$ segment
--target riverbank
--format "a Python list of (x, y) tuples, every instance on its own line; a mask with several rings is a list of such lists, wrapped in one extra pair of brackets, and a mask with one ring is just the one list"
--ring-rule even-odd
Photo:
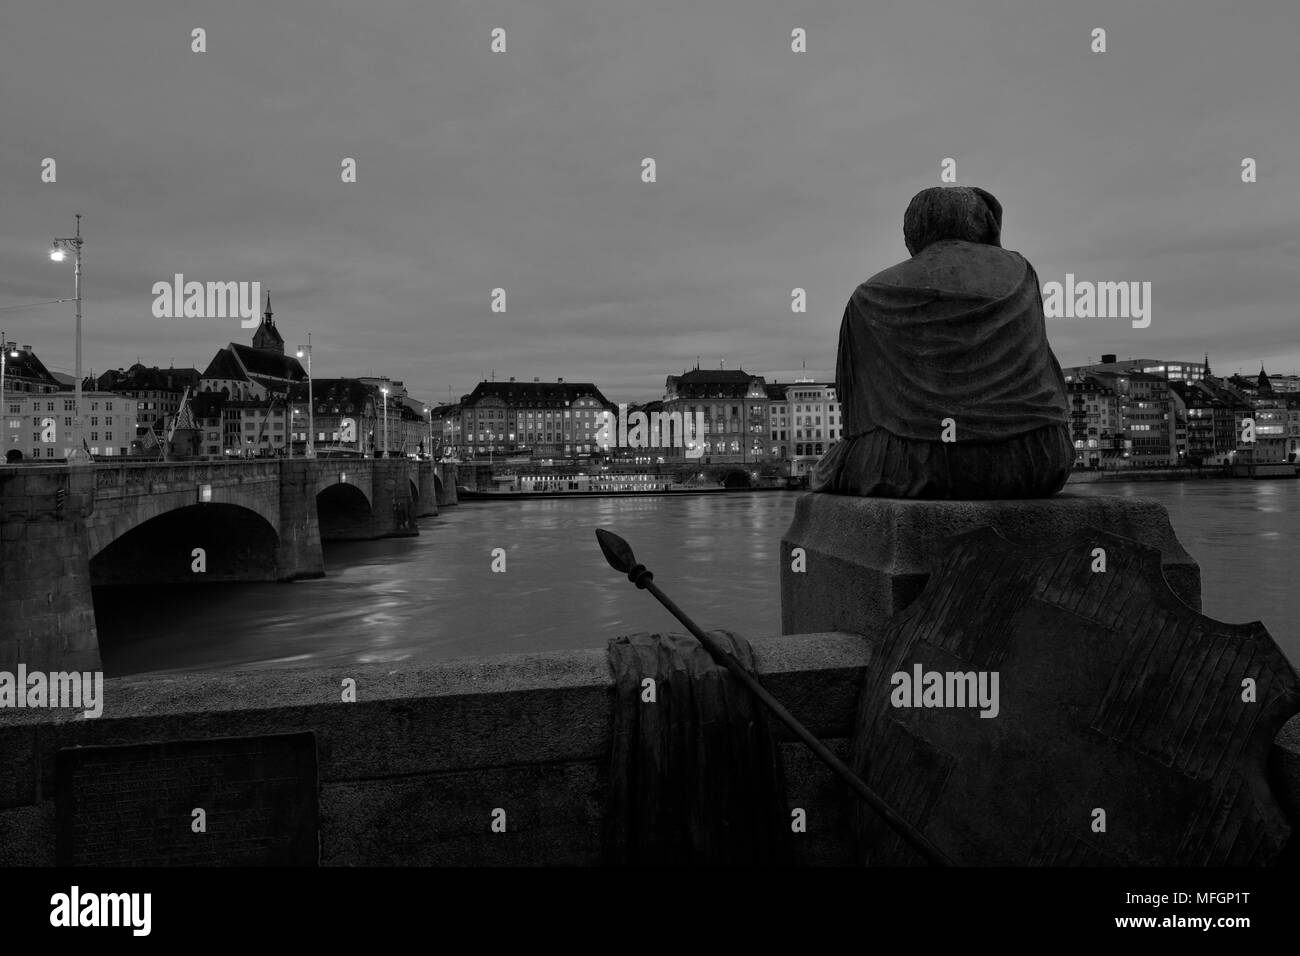
[(1081, 470), (1072, 472), (1067, 480), (1069, 484), (1158, 481), (1183, 481), (1241, 479), (1253, 480), (1298, 478), (1297, 465), (1293, 463), (1277, 462), (1273, 463), (1244, 464), (1202, 467), (1178, 467), (1143, 469)]
[(574, 491), (520, 492), (474, 491), (463, 488), (457, 488), (458, 499), (462, 502), (469, 501), (513, 501), (539, 499), (665, 497), (670, 496), (718, 494), (733, 490), (718, 486), (709, 488), (612, 491)]

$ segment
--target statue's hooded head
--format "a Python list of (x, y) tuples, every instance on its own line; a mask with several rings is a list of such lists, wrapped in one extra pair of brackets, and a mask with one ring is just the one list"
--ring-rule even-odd
[(904, 217), (904, 238), (909, 253), (914, 256), (933, 243), (946, 240), (955, 240), (1000, 246), (1002, 206), (989, 192), (976, 187), (954, 186), (927, 188), (918, 193), (910, 202)]

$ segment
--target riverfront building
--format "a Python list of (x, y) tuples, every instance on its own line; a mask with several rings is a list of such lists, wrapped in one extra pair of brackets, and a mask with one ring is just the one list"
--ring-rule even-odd
[(1158, 376), (1172, 382), (1187, 382), (1198, 381), (1209, 375), (1208, 355), (1203, 362), (1184, 360), (1160, 360), (1137, 358), (1130, 358), (1120, 361), (1115, 354), (1103, 354), (1099, 363), (1062, 369), (1068, 381), (1083, 374), (1097, 373), (1108, 374), (1127, 374), (1138, 373)]
[(461, 408), (459, 404), (438, 404), (431, 409), (431, 415), (436, 451), (439, 457), (455, 458), (463, 451), (461, 423)]
[(1251, 405), (1234, 390), (1224, 387), (1220, 381), (1211, 377), (1197, 382), (1187, 383), (1171, 383), (1170, 392), (1177, 411), (1187, 421), (1186, 454), (1184, 463), (1194, 465), (1220, 465), (1232, 463), (1245, 447), (1240, 441), (1243, 421), (1252, 415)]
[(380, 401), (383, 395), (357, 378), (319, 378), (312, 382), (311, 395), (314, 401), (313, 416), (308, 415), (308, 388), (306, 383), (295, 384), (290, 393), (292, 429), (292, 454), (298, 456), (306, 453), (309, 422), (315, 426), (314, 445), (317, 456), (332, 451), (353, 452), (369, 456), (373, 450), (373, 442), (381, 415)]
[(788, 462), (792, 456), (792, 450), (789, 407), (786, 393), (789, 385), (773, 383), (765, 386), (768, 397), (769, 442), (768, 455), (769, 459), (776, 462)]
[(1130, 450), (1129, 441), (1122, 425), (1120, 401), (1116, 391), (1099, 378), (1085, 375), (1067, 383), (1070, 419), (1070, 431), (1076, 454), (1075, 467), (1123, 467), (1126, 463), (1126, 453)]
[(793, 449), (790, 470), (791, 477), (800, 477), (808, 473), (816, 462), (844, 436), (841, 406), (837, 401), (834, 386), (829, 384), (821, 384), (808, 380), (798, 380), (787, 389), (786, 400), (789, 412)]
[(1252, 382), (1246, 379), (1239, 390), (1253, 410), (1252, 418), (1255, 423), (1256, 441), (1249, 449), (1249, 460), (1265, 462), (1289, 460), (1294, 461), (1300, 453), (1300, 394), (1288, 391), (1278, 391), (1274, 385), (1281, 376), (1269, 376), (1262, 365), (1258, 377)]
[[(7, 461), (65, 459), (73, 450), (75, 390), (25, 393), (9, 392), (6, 388), (3, 444)], [(135, 401), (112, 393), (83, 390), (82, 401), (85, 409), (84, 440), (91, 455), (99, 457), (118, 457), (130, 455), (135, 437), (137, 409)]]
[(4, 390), (6, 395), (11, 392), (44, 394), (61, 391), (66, 387), (42, 364), (30, 345), (21, 345), (12, 341), (3, 342), (5, 354), (5, 367)]
[[(1171, 382), (1165, 377), (1124, 368), (1110, 368), (1124, 363), (1104, 364), (1063, 369), (1068, 390), (1072, 385), (1085, 385), (1084, 389), (1071, 392), (1071, 433), (1077, 450), (1085, 453), (1082, 464), (1090, 464), (1094, 458), (1089, 444), (1089, 415), (1096, 415), (1097, 463), (1104, 466), (1113, 463), (1119, 467), (1164, 467), (1180, 464), (1179, 447), (1179, 423), (1174, 403), (1170, 396)], [(1115, 397), (1118, 415), (1118, 428), (1110, 434), (1111, 449), (1106, 449), (1103, 422), (1105, 404), (1100, 392), (1087, 390), (1088, 381), (1111, 391)], [(1122, 448), (1118, 457), (1102, 453)], [(1081, 410), (1075, 411), (1075, 395), (1082, 404)]]
[[(739, 370), (702, 370), (698, 368), (667, 377), (663, 405), (664, 414), (679, 415), (682, 421), (695, 421), (697, 412), (702, 412), (704, 417), (703, 456), (693, 460), (702, 464), (736, 463), (747, 464), (768, 460), (770, 439), (769, 397), (764, 378)], [(685, 461), (685, 448), (670, 448), (668, 460), (675, 463)]]
[(540, 382), (518, 382), (512, 377), (507, 381), (482, 381), (455, 406), (440, 406), (440, 417), (448, 422), (458, 410), (460, 427), (453, 433), (460, 443), (448, 441), (449, 426), (444, 424), (441, 436), (444, 444), (451, 445), (462, 458), (480, 455), (528, 455), (535, 459), (569, 458), (592, 455), (600, 451), (599, 434), (614, 418), (618, 410), (593, 383)]
[(143, 438), (151, 431), (156, 435), (162, 434), (165, 420), (179, 412), (186, 389), (197, 392), (201, 374), (194, 368), (173, 368), (148, 367), (138, 363), (125, 370), (110, 370), (94, 379), (88, 379), (83, 387), (105, 392), (110, 392), (134, 399), (137, 405), (136, 438)]

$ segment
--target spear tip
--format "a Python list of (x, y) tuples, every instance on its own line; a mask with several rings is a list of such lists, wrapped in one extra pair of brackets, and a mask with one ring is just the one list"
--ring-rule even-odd
[(636, 559), (630, 546), (625, 539), (612, 532), (597, 528), (595, 532), (600, 547), (608, 563), (613, 569), (622, 573), (629, 573), (636, 564)]

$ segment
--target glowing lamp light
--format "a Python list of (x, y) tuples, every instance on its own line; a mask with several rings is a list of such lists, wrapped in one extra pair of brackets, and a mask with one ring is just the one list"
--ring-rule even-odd
[(212, 500), (212, 489), (210, 484), (200, 484), (197, 490), (197, 499), (198, 503), (210, 503)]
[(66, 258), (66, 254), (62, 247), (56, 247), (50, 251), (50, 259), (57, 262), (62, 262)]
[(347, 477), (346, 473), (339, 473), (339, 483), (347, 483)]

